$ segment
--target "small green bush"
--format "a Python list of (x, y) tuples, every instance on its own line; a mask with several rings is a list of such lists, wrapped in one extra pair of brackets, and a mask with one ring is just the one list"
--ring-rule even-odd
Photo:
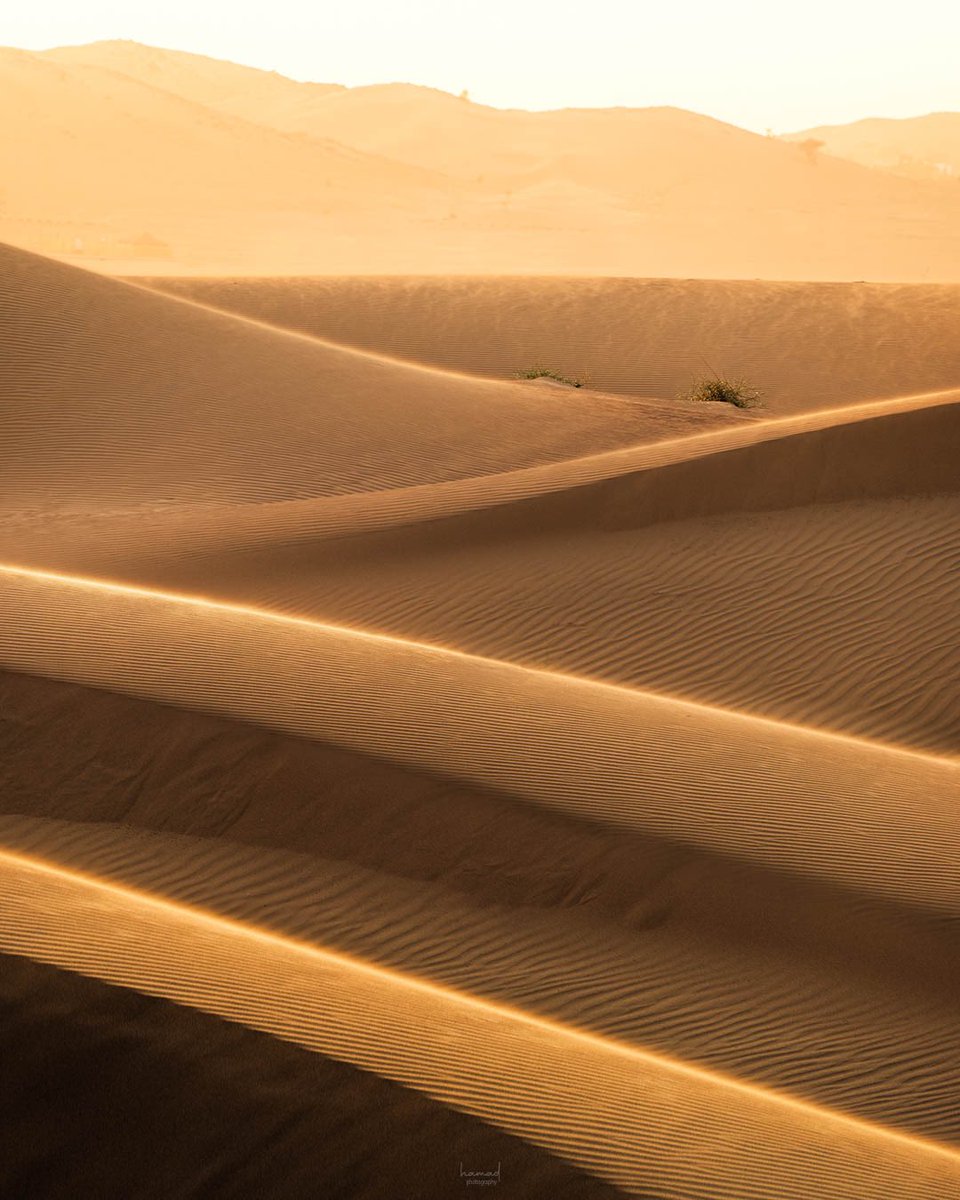
[(529, 380), (545, 378), (573, 387), (578, 388), (584, 387), (584, 380), (574, 377), (569, 377), (549, 368), (539, 365), (535, 365), (516, 372), (514, 378)]
[(740, 377), (730, 379), (722, 376), (697, 378), (689, 391), (681, 395), (681, 399), (697, 402), (716, 402), (727, 403), (741, 409), (746, 409), (758, 406), (760, 402), (761, 392)]

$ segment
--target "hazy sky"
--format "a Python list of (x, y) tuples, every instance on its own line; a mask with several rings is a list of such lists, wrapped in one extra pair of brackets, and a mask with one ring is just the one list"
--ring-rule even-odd
[(129, 38), (276, 70), (296, 78), (353, 84), (402, 80), (458, 92), (467, 87), (473, 99), (506, 108), (670, 104), (702, 112), (757, 130), (783, 131), (872, 115), (905, 116), (940, 110), (960, 110), (960, 0), (673, 0), (269, 0), (29, 0), (6, 5), (0, 20), (0, 43), (32, 49), (111, 38)]

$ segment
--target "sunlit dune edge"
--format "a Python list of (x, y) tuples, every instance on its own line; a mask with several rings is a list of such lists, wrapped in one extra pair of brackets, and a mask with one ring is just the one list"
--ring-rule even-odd
[[(293, 803), (280, 778), (262, 779), (254, 746), (265, 750), (275, 735), (67, 685), (21, 677), (1, 681), (12, 711), (25, 715), (44, 703), (48, 727), (29, 733), (32, 784), (21, 774), (5, 804), (7, 811), (81, 815), (81, 821), (8, 815), (0, 817), (0, 842), (8, 849), (438, 982), (878, 1122), (955, 1145), (960, 1134), (951, 1103), (960, 1062), (953, 1012), (955, 942), (949, 922), (816, 884), (550, 813), (442, 780), (433, 781), (355, 756), (352, 769), (332, 748), (286, 742), (285, 776), (299, 775), (297, 762), (311, 761), (310, 783)], [(84, 774), (74, 754), (49, 761), (66, 723), (73, 722), (115, 782), (97, 789), (95, 822), (82, 785), (56, 784), (58, 773)], [(132, 802), (115, 780), (175, 741), (185, 755), (184, 727), (190, 728), (192, 778), (178, 770), (165, 787), (152, 776)], [(97, 713), (111, 727), (136, 723), (138, 749), (124, 747), (94, 723)], [(224, 763), (216, 797), (201, 784), (212, 754)], [(338, 774), (340, 799), (327, 791), (331, 769)], [(243, 777), (242, 800), (228, 797)], [(389, 812), (396, 837), (382, 833)], [(228, 765), (238, 750), (243, 769)], [(347, 780), (354, 802), (341, 798)], [(696, 893), (684, 886), (695, 872)]]
[[(317, 1192), (390, 1200), (409, 1184), (421, 1200), (444, 1200), (466, 1170), (501, 1166), (512, 1191), (523, 1200), (545, 1195), (573, 1200), (617, 1200), (625, 1193), (538, 1146), (393, 1081), (249, 1027), (168, 1000), (11, 954), (0, 955), (0, 1070), (6, 1086), (0, 1092), (4, 1189), (14, 1195), (115, 1195), (125, 1200), (143, 1191), (146, 1162), (154, 1192), (165, 1197), (195, 1194), (212, 1186), (221, 1200), (270, 1195), (271, 1200), (298, 1200)], [(368, 1137), (368, 1113), (376, 1112), (376, 1138)], [(57, 1095), (57, 1119), (50, 1119), (50, 1090)], [(124, 1086), (132, 1080), (150, 1079), (150, 1088)], [(122, 1093), (122, 1118), (118, 1120), (114, 1097)], [(29, 1140), (16, 1134), (29, 1127)]]
[(811, 1178), (823, 1178), (836, 1195), (868, 1200), (888, 1196), (892, 1179), (903, 1197), (938, 1197), (960, 1182), (960, 1156), (953, 1150), (709, 1072), (372, 966), (4, 851), (0, 853), (0, 882), (5, 898), (2, 948), (204, 1009), (382, 1073), (548, 1147), (639, 1195), (655, 1183), (690, 1196), (807, 1197)]
[[(672, 836), (805, 874), (822, 875), (869, 892), (951, 911), (957, 906), (955, 795), (960, 769), (952, 760), (867, 743), (442, 650), (194, 600), (4, 569), (2, 662), (10, 668), (217, 711), (518, 793), (540, 803), (622, 825)], [(771, 838), (771, 800), (778, 804)]]
[[(18, 516), (3, 544), (17, 546), (18, 524), (27, 529), (37, 515), (50, 523), (44, 535), (49, 546), (57, 546), (56, 519), (62, 515), (70, 519), (69, 537), (83, 536), (85, 518), (95, 527), (108, 514), (112, 545), (123, 547), (125, 522), (136, 522), (138, 534), (153, 524), (171, 531), (174, 546), (215, 544), (230, 550), (272, 541), (361, 534), (520, 502), (567, 491), (580, 503), (576, 490), (604, 482), (644, 474), (712, 459), (701, 490), (674, 486), (667, 474), (662, 496), (653, 495), (654, 506), (638, 493), (628, 519), (636, 524), (744, 509), (758, 512), (808, 502), (903, 494), (908, 488), (922, 495), (955, 489), (956, 478), (943, 452), (933, 475), (912, 476), (909, 462), (901, 463), (891, 479), (890, 452), (903, 447), (903, 435), (919, 439), (918, 451), (928, 443), (926, 425), (949, 438), (954, 432), (954, 414), (931, 414), (918, 420), (873, 426), (870, 422), (958, 404), (960, 389), (949, 389), (789, 418), (758, 422), (738, 428), (657, 440), (548, 464), (473, 475), (445, 482), (374, 489), (350, 494), (236, 504), (229, 495), (218, 501), (165, 503), (144, 499), (130, 514), (118, 496), (115, 506), (100, 512), (87, 501), (71, 501), (69, 483), (62, 485), (63, 501), (56, 503), (58, 486), (51, 487), (47, 504)], [(829, 433), (852, 425), (844, 440), (876, 432), (888, 450), (883, 461), (872, 468), (867, 455), (855, 475), (845, 470), (849, 445), (831, 446)], [(816, 457), (821, 469), (811, 478), (782, 475), (783, 466), (768, 454), (757, 461), (769, 470), (769, 477), (755, 471), (754, 464), (731, 456), (771, 443), (782, 443), (781, 458)], [(823, 460), (823, 449), (838, 455), (837, 470)], [(807, 443), (787, 439), (812, 435)]]
[[(954, 338), (960, 287), (520, 278), (115, 279), (0, 246), (0, 760), (0, 952), (80, 976), (172, 1002), (152, 1011), (164, 1031), (174, 1004), (225, 1019), (225, 1039), (263, 1033), (401, 1085), (443, 1114), (531, 1142), (533, 1191), (554, 1167), (657, 1200), (940, 1200), (960, 1189), (958, 978), (960, 735), (960, 362)], [(677, 392), (698, 357), (765, 389), (763, 409), (686, 402)], [(211, 159), (254, 136), (281, 166), (288, 148), (237, 112), (224, 118)], [(577, 375), (587, 346), (603, 367), (581, 387), (512, 377), (535, 361)], [(220, 66), (183, 65), (183, 79), (222, 102)], [(11, 1027), (32, 1018), (30, 981), (9, 993)], [(152, 90), (131, 77), (117, 92), (146, 118)], [(58, 56), (14, 59), (15, 72), (56, 73)], [(105, 70), (80, 64), (98, 116)], [(371, 154), (351, 162), (357, 178), (390, 169)], [(135, 1030), (108, 1016), (100, 1033), (123, 1040)], [(209, 1053), (213, 1076), (233, 1062)]]
[[(556, 671), (517, 666), (489, 659), (452, 647), (418, 641), (373, 630), (328, 622), (314, 618), (292, 616), (282, 612), (189, 594), (179, 594), (97, 578), (71, 576), (12, 564), (0, 564), (0, 574), (25, 580), (64, 585), (69, 588), (87, 589), (121, 597), (133, 597), (211, 610), (237, 616), (297, 627), (317, 633), (358, 639), (387, 647), (399, 647), (420, 653), (504, 668), (525, 674), (540, 675), (599, 690), (637, 694), (637, 690)], [(941, 756), (898, 746), (879, 746), (874, 742), (825, 731), (799, 728), (798, 732), (843, 742), (851, 742), (873, 750), (955, 766), (954, 756)], [(796, 728), (785, 722), (769, 721), (760, 716), (716, 708), (669, 696), (655, 696), (658, 701), (697, 710), (720, 711), (724, 717), (780, 727)]]
[(674, 397), (689, 388), (694, 377), (716, 371), (746, 378), (763, 392), (761, 415), (781, 415), (953, 386), (960, 384), (960, 355), (954, 334), (960, 319), (960, 288), (954, 285), (774, 283), (762, 280), (721, 281), (636, 278), (398, 277), (177, 278), (127, 276), (127, 281), (282, 328), (408, 361), (502, 379), (537, 363), (584, 381), (588, 388), (630, 396)]
[(801, 733), (860, 745), (867, 749), (950, 765), (959, 765), (953, 755), (943, 756), (902, 746), (884, 746), (875, 742), (825, 730), (811, 729), (785, 722), (769, 720), (760, 715), (694, 702), (675, 696), (643, 693), (638, 689), (591, 679), (560, 671), (512, 664), (441, 644), (421, 641), (360, 626), (352, 626), (311, 617), (294, 616), (280, 611), (194, 594), (181, 594), (101, 578), (75, 576), (15, 564), (1, 563), (0, 575), (42, 584), (62, 585), (69, 589), (88, 590), (119, 598), (128, 597), (223, 613), (227, 615), (290, 626), (322, 635), (355, 639), (388, 649), (392, 647), (484, 666), (497, 667), (598, 690), (637, 696), (645, 694), (658, 701), (696, 711), (718, 712), (725, 718), (796, 730)]

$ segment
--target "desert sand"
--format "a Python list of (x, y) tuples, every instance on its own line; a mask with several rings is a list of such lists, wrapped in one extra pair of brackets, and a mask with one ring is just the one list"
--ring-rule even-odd
[[(8, 955), (0, 971), (3, 1120), (0, 1133), (6, 1182), (14, 1195), (144, 1195), (144, 1162), (155, 1163), (148, 1194), (169, 1196), (212, 1194), (238, 1200), (260, 1194), (297, 1200), (315, 1190), (320, 1179), (332, 1194), (365, 1197), (406, 1191), (422, 1195), (444, 1195), (448, 1174), (433, 1154), (436, 1144), (452, 1144), (465, 1155), (464, 1171), (508, 1160), (512, 1188), (527, 1200), (543, 1195), (613, 1197), (620, 1194), (524, 1141), (369, 1073), (203, 1013)], [(111, 1155), (100, 1159), (89, 1151), (105, 1134), (100, 1106), (103, 1087), (116, 1088)], [(259, 1146), (260, 1154), (238, 1164), (237, 1143)], [(378, 1138), (370, 1140), (365, 1117), (374, 1108), (378, 1115)], [(28, 1098), (21, 1085), (26, 1072), (35, 1083)], [(129, 1088), (133, 1077), (150, 1079), (150, 1087)], [(68, 1075), (61, 1067), (66, 1059), (75, 1067)], [(51, 1105), (51, 1093), (65, 1098)]]
[(843, 125), (819, 126), (790, 135), (791, 140), (800, 141), (818, 140), (827, 154), (913, 179), (936, 180), (955, 189), (960, 181), (960, 113), (940, 112), (914, 117), (897, 119), (873, 117)]
[(130, 42), (104, 42), (37, 52), (0, 48), (0, 101), (6, 116), (0, 136), (0, 169), (3, 175), (0, 240), (114, 272), (250, 274), (519, 274), (787, 280), (960, 282), (960, 189), (937, 178), (906, 178), (892, 170), (808, 149), (789, 138), (767, 137), (677, 107), (570, 109), (539, 113), (495, 109), (436, 90), (402, 84), (346, 88), (333, 81), (301, 84), (270, 72)]
[(713, 370), (747, 377), (763, 390), (764, 415), (780, 415), (955, 387), (960, 376), (960, 286), (833, 284), (617, 278), (415, 277), (182, 278), (145, 276), (130, 280), (257, 321), (394, 358), (502, 380), (538, 362), (587, 383), (592, 391), (672, 398), (689, 387), (692, 377)]
[[(487, 1171), (508, 1194), (672, 1200), (941, 1200), (960, 1193), (960, 1050), (955, 1002), (960, 979), (960, 603), (960, 363), (955, 340), (960, 294), (954, 285), (524, 277), (111, 278), (19, 248), (0, 249), (0, 748), (0, 987), (4, 1124), (0, 1192), (36, 1196), (452, 1196)], [(183, 57), (175, 74), (185, 99), (233, 113), (217, 135), (241, 128), (246, 80)], [(114, 72), (125, 95), (136, 63), (167, 88), (172, 63), (115, 49), (97, 63), (78, 53), (26, 57), (17, 70)], [(761, 385), (764, 407), (745, 410), (677, 398), (707, 361)], [(304, 86), (265, 76), (256, 103), (303, 116)], [(515, 377), (534, 362), (584, 379), (584, 387)], [(349, 89), (318, 89), (309, 104), (353, 104)], [(454, 171), (457, 164), (414, 162), (404, 172)]]

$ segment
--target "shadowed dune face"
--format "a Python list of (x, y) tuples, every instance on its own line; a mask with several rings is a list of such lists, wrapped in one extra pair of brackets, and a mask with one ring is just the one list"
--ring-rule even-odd
[[(557, 811), (588, 814), (605, 823), (669, 837), (817, 878), (836, 878), (855, 888), (943, 911), (953, 910), (958, 886), (951, 862), (944, 858), (955, 839), (952, 796), (958, 781), (956, 760), (909, 753), (664, 697), (329, 624), (280, 617), (254, 609), (14, 568), (3, 568), (2, 611), (13, 630), (4, 632), (3, 661), (11, 668), (217, 712), (497, 789), (506, 788)], [(768, 834), (770, 790), (782, 797), (776, 837)], [(16, 615), (32, 634), (17, 636)], [(114, 616), (109, 627), (102, 621), (105, 605)]]
[[(957, 1138), (956, 1113), (929, 1103), (930, 1095), (949, 1091), (956, 1068), (950, 1004), (956, 984), (953, 926), (911, 910), (685, 848), (671, 841), (616, 833), (583, 816), (572, 819), (512, 797), (370, 759), (316, 742), (291, 740), (231, 722), (13, 674), (3, 678), (5, 809), (47, 818), (0, 817), (3, 844), (173, 897), (618, 1036), (936, 1136)], [(910, 1083), (897, 1081), (904, 1060), (925, 1065)], [(875, 1064), (868, 1080), (850, 1068), (857, 1058)], [(405, 830), (399, 842), (384, 835), (391, 827)], [(64, 739), (76, 749), (50, 753)]]
[[(758, 1182), (755, 1195), (772, 1198), (806, 1195), (810, 1172), (824, 1175), (841, 1193), (879, 1200), (893, 1178), (902, 1196), (934, 1199), (960, 1180), (960, 1157), (954, 1150), (554, 1023), (351, 959), (6, 852), (0, 879), (5, 898), (19, 894), (17, 920), (3, 930), (3, 946), (163, 995), (170, 995), (322, 1051), (348, 1043), (350, 1055), (368, 1067), (408, 1083), (473, 1114), (495, 1114), (496, 1123), (587, 1163), (592, 1172), (615, 1181), (631, 1193), (703, 1196), (737, 1188), (745, 1173)], [(730, 1104), (734, 1104), (739, 1129), (750, 1132), (730, 1154)], [(456, 1048), (472, 1048), (470, 1079), (456, 1066)], [(63, 916), (72, 910), (80, 939), (63, 938)], [(285, 1000), (281, 1006), (271, 982), (282, 974)], [(712, 1146), (707, 1183), (701, 1154), (704, 1143)], [(664, 1143), (680, 1152), (664, 1159)], [(189, 980), (181, 968), (190, 960)]]
[[(10, 250), (0, 258), (0, 419), (0, 952), (17, 955), (0, 986), (7, 1038), (33, 1038), (3, 1077), (17, 1089), (55, 1055), (80, 1113), (8, 1163), (1, 1185), (52, 1197), (76, 1179), (78, 1138), (102, 1127), (134, 1071), (159, 1081), (102, 1164), (102, 1194), (126, 1197), (139, 1134), (166, 1150), (161, 1192), (188, 1195), (205, 1163), (225, 1195), (255, 1192), (267, 1166), (293, 1197), (308, 1172), (347, 1195), (391, 1195), (421, 1152), (432, 1158), (412, 1194), (449, 1195), (446, 1159), (490, 1158), (518, 1194), (755, 1200), (940, 1200), (960, 1189), (956, 1023), (958, 880), (958, 392), (951, 338), (955, 289), (537, 280), (176, 281), (172, 297)], [(770, 391), (760, 414), (671, 399), (683, 347), (700, 328)], [(521, 353), (578, 374), (583, 346), (610, 365), (583, 389), (509, 379)], [(182, 79), (225, 105), (234, 82), (188, 59)], [(92, 1045), (110, 1081), (101, 1089), (88, 1069)], [(631, 327), (654, 353), (635, 361)], [(894, 349), (912, 330), (914, 358)]]
[[(545, 1194), (602, 1200), (624, 1194), (523, 1141), (373, 1075), (198, 1011), (7, 955), (0, 970), (1, 1055), (0, 1186), (7, 1195), (95, 1195), (106, 1200), (210, 1194), (242, 1200), (257, 1195), (296, 1200), (311, 1194), (393, 1198), (400, 1188), (440, 1200), (462, 1184), (459, 1170), (501, 1170), (512, 1191), (531, 1200)], [(379, 1136), (371, 1138), (366, 1118), (376, 1111)]]

